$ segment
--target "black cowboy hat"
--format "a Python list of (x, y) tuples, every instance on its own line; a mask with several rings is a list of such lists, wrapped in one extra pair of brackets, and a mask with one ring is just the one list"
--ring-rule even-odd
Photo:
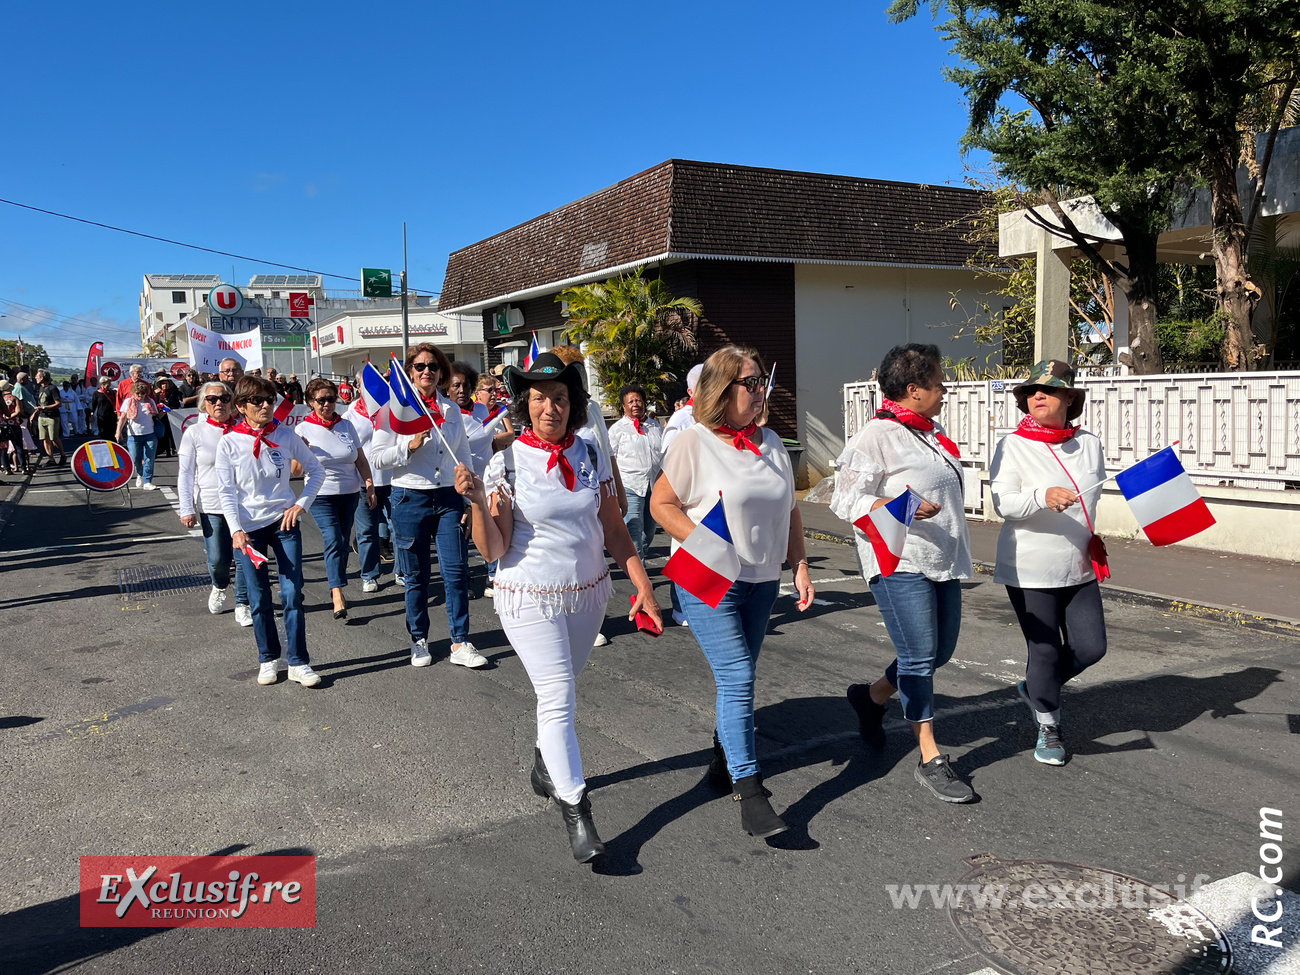
[(512, 365), (506, 366), (503, 372), (504, 379), (513, 398), (536, 382), (545, 381), (556, 381), (564, 383), (576, 398), (584, 389), (579, 363), (566, 363), (553, 353), (543, 352), (537, 356), (530, 369), (526, 371)]

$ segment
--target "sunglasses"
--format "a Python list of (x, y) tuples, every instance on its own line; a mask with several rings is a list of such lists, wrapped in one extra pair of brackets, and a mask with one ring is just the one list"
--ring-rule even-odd
[(766, 378), (761, 376), (752, 376), (734, 380), (728, 385), (742, 385), (751, 394), (755, 392), (761, 387), (765, 388), (766, 382)]
[(230, 395), (222, 394), (223, 395), (209, 396), (205, 396), (205, 401), (209, 404), (215, 404), (220, 403), (227, 404), (231, 402), (232, 398)]
[(323, 396), (315, 398), (314, 402), (318, 404), (333, 404), (337, 402), (338, 398), (337, 396)]
[(435, 362), (421, 363), (423, 362), (416, 362), (412, 364), (412, 368), (417, 372), (423, 372), (426, 370), (440, 371), (440, 366)]
[(254, 397), (249, 397), (246, 401), (246, 405), (249, 405), (257, 407), (264, 407), (270, 405), (273, 401), (272, 397), (260, 396), (256, 396)]

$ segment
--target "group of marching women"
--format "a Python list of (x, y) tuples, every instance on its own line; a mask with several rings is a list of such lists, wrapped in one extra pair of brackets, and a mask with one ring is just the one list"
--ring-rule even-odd
[[(639, 388), (619, 395), (628, 431), (602, 428), (579, 363), (546, 351), (525, 368), (507, 367), (508, 425), (489, 432), (463, 381), (448, 399), (454, 372), (441, 352), (427, 343), (410, 349), (404, 370), (435, 426), (410, 435), (371, 425), (361, 404), (350, 419), (336, 415), (337, 389), (322, 379), (307, 387), (313, 415), (292, 434), (273, 428), (274, 386), (255, 377), (206, 384), (199, 395), (207, 420), (188, 429), (180, 449), (198, 507), (217, 593), (224, 599), (230, 553), (236, 555), (236, 601), (246, 598), (262, 662), (258, 683), (276, 683), (282, 651), (272, 617), (267, 557), (274, 556), (280, 576), (290, 679), (309, 686), (320, 681), (310, 668), (302, 622), (300, 515), (309, 509), (325, 537), (326, 563), (337, 618), (345, 615), (343, 570), (354, 514), (388, 505), (415, 667), (428, 666), (430, 547), (436, 546), (444, 584), (453, 662), (474, 668), (486, 662), (468, 639), (467, 533), (494, 570), (494, 604), (504, 632), (534, 685), (538, 728), (531, 787), (559, 807), (575, 859), (587, 863), (605, 852), (593, 819), (576, 731), (576, 679), (597, 642), (612, 587), (607, 554), (636, 588), (627, 617), (654, 634), (663, 620), (643, 558), (656, 524), (671, 537), (673, 552), (721, 505), (740, 573), (715, 603), (674, 584), (672, 601), (704, 653), (716, 683), (716, 721), (709, 781), (733, 794), (744, 831), (767, 839), (788, 828), (770, 804), (755, 751), (755, 669), (785, 564), (791, 567), (799, 611), (811, 607), (814, 598), (789, 454), (766, 424), (768, 375), (757, 351), (729, 345), (692, 373), (690, 405), (673, 417), (668, 449)], [(975, 796), (939, 749), (934, 730), (934, 672), (951, 658), (960, 631), (961, 581), (973, 574), (963, 504), (964, 477), (957, 449), (935, 422), (945, 392), (939, 352), (932, 344), (891, 349), (877, 373), (885, 401), (841, 456), (832, 508), (854, 524), (909, 490), (922, 498), (894, 566), (883, 572), (865, 529), (856, 534), (859, 558), (897, 654), (877, 680), (847, 689), (865, 741), (880, 747), (889, 698), (897, 692), (920, 751), (914, 777), (941, 800), (966, 803)], [(995, 581), (1006, 585), (1028, 643), (1029, 663), (1019, 690), (1038, 727), (1037, 760), (1063, 765), (1060, 687), (1105, 654), (1105, 629), (1094, 566), (1094, 486), (1105, 477), (1097, 438), (1068, 423), (1082, 412), (1083, 396), (1066, 365), (1048, 362), (1014, 390), (1025, 421), (998, 449), (992, 472), (994, 503), (1005, 520)], [(633, 457), (633, 474), (618, 487), (616, 457)], [(288, 485), (295, 469), (305, 478), (298, 497)]]

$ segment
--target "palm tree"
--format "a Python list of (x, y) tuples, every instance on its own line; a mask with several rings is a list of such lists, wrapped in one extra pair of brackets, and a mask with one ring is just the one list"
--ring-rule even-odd
[(176, 356), (176, 340), (174, 335), (165, 335), (147, 342), (144, 347), (144, 352), (147, 357), (166, 358), (172, 358)]
[(564, 334), (567, 340), (582, 345), (608, 397), (616, 395), (620, 386), (635, 382), (646, 388), (649, 400), (663, 402), (667, 387), (683, 373), (696, 346), (695, 323), (703, 308), (695, 298), (674, 297), (660, 279), (644, 279), (641, 267), (605, 282), (567, 288), (555, 300), (567, 303), (569, 325)]

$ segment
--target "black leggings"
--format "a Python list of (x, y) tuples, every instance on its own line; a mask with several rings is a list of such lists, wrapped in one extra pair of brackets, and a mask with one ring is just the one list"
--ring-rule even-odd
[(1058, 588), (1036, 589), (1007, 586), (1008, 596), (1017, 616), (1028, 646), (1026, 682), (1029, 699), (1039, 713), (1056, 713), (1060, 707), (1061, 687), (1068, 681), (1102, 659), (1107, 649), (1104, 615), (1098, 583), (1094, 580), (1083, 584)]

